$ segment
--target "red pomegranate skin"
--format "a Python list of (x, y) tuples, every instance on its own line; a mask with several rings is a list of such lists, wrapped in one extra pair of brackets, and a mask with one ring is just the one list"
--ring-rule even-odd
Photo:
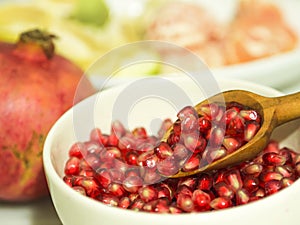
[[(44, 53), (42, 49), (34, 44), (28, 44), (20, 45), (5, 43), (0, 43), (0, 200), (5, 201), (26, 201), (33, 200), (48, 195), (48, 189), (43, 169), (42, 156), (42, 148), (47, 134), (54, 122), (68, 109), (75, 103), (96, 92), (88, 79), (83, 77), (83, 71), (71, 62), (60, 56), (54, 54), (52, 58), (47, 57)], [(77, 98), (74, 100), (75, 92)], [(77, 86), (79, 89), (76, 93)]]

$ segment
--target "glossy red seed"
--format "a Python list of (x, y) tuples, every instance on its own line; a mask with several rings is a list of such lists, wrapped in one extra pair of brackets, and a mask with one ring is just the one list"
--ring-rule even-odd
[(147, 138), (148, 134), (147, 136), (147, 132), (145, 128), (141, 127), (136, 127), (138, 128), (135, 128), (132, 132), (133, 135), (138, 138)]
[(78, 143), (73, 144), (70, 149), (69, 152), (69, 157), (76, 157), (80, 159), (82, 159), (85, 154), (86, 151), (84, 143), (80, 142), (76, 142)]
[(119, 200), (118, 207), (125, 209), (126, 209), (131, 205), (131, 201), (130, 201), (129, 197), (125, 196), (126, 197), (123, 197)]
[(225, 197), (218, 197), (214, 199), (210, 202), (210, 207), (216, 210), (228, 208), (232, 206), (232, 203), (230, 199)]
[(260, 180), (264, 181), (262, 182), (267, 182), (273, 180), (278, 180), (278, 181), (282, 179), (283, 178), (282, 174), (281, 174), (277, 172), (268, 171), (264, 171), (260, 176)]
[(212, 103), (203, 105), (198, 109), (199, 113), (199, 114), (204, 115), (211, 119), (215, 119), (219, 112), (219, 105), (215, 103)]
[(125, 190), (122, 185), (123, 184), (113, 182), (109, 184), (107, 188), (108, 192), (114, 196), (119, 197), (121, 197), (125, 195), (126, 194)]
[(206, 211), (210, 209), (210, 204), (211, 200), (210, 195), (205, 192), (201, 190), (195, 190), (193, 193), (192, 198), (192, 202), (193, 200), (194, 206), (196, 211)]
[(173, 157), (169, 157), (163, 160), (158, 162), (157, 165), (157, 169), (159, 173), (165, 176), (171, 176), (175, 174), (179, 171), (178, 163), (176, 159)]
[(236, 196), (236, 204), (239, 205), (247, 204), (250, 200), (250, 196), (247, 190), (243, 189), (239, 189), (238, 191), (237, 189)]
[(195, 116), (196, 118), (198, 115), (198, 114), (196, 110), (191, 106), (187, 106), (183, 108), (178, 112), (177, 117), (180, 121), (183, 121), (185, 118), (190, 116), (191, 115)]
[(107, 205), (112, 206), (118, 206), (119, 204), (119, 199), (115, 196), (107, 194), (103, 194), (99, 196), (98, 195), (98, 200)]
[(173, 149), (165, 142), (160, 142), (159, 145), (154, 148), (154, 152), (157, 156), (158, 158), (163, 159), (167, 159), (165, 158), (169, 157), (173, 155)]
[(281, 187), (284, 188), (289, 186), (293, 184), (294, 183), (294, 179), (289, 178), (285, 177), (280, 181), (281, 183)]
[(177, 201), (176, 202), (178, 207), (184, 211), (187, 212), (192, 212), (194, 209), (194, 203), (191, 196), (189, 195), (183, 194), (179, 194), (177, 198)]
[(150, 186), (143, 186), (145, 187), (141, 187), (138, 191), (140, 197), (144, 202), (148, 202), (154, 200), (158, 198), (158, 192), (154, 187)]
[(137, 193), (139, 189), (143, 184), (143, 180), (138, 176), (130, 176), (126, 178), (125, 179), (123, 182), (123, 188), (127, 191), (131, 193)]
[(260, 124), (256, 123), (252, 122), (254, 123), (250, 123), (246, 124), (244, 134), (244, 140), (247, 142), (251, 140), (256, 134), (260, 128)]
[(181, 133), (191, 133), (197, 130), (198, 130), (199, 126), (198, 121), (198, 116), (196, 115), (191, 114), (187, 115), (182, 119), (181, 124)]
[(284, 165), (286, 161), (286, 158), (282, 155), (276, 154), (278, 153), (269, 152), (267, 153), (266, 153), (262, 156), (263, 162), (267, 165), (276, 166), (280, 165)]
[(247, 174), (248, 175), (258, 176), (262, 171), (263, 170), (263, 166), (261, 164), (255, 163), (251, 163), (253, 164), (250, 164), (246, 166), (242, 169), (243, 173)]
[(211, 175), (206, 173), (201, 173), (198, 178), (198, 182), (197, 189), (198, 189), (202, 190), (207, 191), (211, 189), (213, 183), (213, 179)]
[(258, 190), (259, 186), (259, 179), (257, 177), (251, 176), (246, 176), (243, 181), (243, 187), (250, 193), (252, 193)]
[(135, 199), (132, 203), (129, 208), (136, 211), (141, 211), (143, 208), (145, 204), (145, 202), (141, 199), (137, 198), (139, 199)]
[(259, 123), (260, 121), (260, 117), (258, 113), (254, 110), (244, 110), (244, 109), (240, 111), (239, 114), (243, 119), (250, 121), (255, 121)]
[(230, 199), (232, 199), (234, 197), (235, 193), (233, 188), (229, 185), (228, 185), (224, 182), (220, 182), (214, 185), (214, 189), (218, 196), (221, 197), (226, 197)]
[(74, 186), (71, 188), (80, 194), (86, 196), (87, 194), (84, 188), (80, 186)]
[(64, 171), (65, 175), (78, 175), (80, 171), (80, 159), (76, 157), (72, 157), (68, 159), (66, 163)]
[(105, 188), (107, 188), (110, 183), (112, 182), (112, 178), (110, 173), (108, 169), (103, 169), (101, 168), (97, 170), (95, 176), (96, 179), (99, 183), (101, 185)]
[(242, 141), (240, 139), (232, 137), (225, 137), (223, 141), (223, 145), (226, 149), (228, 154), (232, 153), (233, 152), (239, 148), (242, 144)]
[(267, 181), (264, 186), (265, 191), (266, 195), (270, 195), (276, 193), (282, 188), (282, 184), (280, 180), (269, 180), (271, 181)]
[(239, 189), (241, 189), (243, 185), (243, 182), (239, 171), (237, 170), (231, 170), (227, 172), (226, 172), (224, 176), (224, 181), (229, 185), (236, 191)]
[(183, 171), (192, 171), (198, 168), (199, 168), (200, 164), (200, 159), (198, 155), (194, 155), (190, 157), (184, 164), (182, 168)]

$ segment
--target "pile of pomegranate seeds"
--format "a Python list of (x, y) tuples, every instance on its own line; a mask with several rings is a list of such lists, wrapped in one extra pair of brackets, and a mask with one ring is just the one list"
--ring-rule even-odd
[[(221, 209), (249, 203), (275, 193), (296, 181), (300, 175), (300, 154), (288, 148), (280, 148), (277, 142), (271, 141), (261, 154), (254, 159), (230, 168), (199, 174), (184, 178), (166, 178), (160, 174), (174, 174), (176, 169), (190, 170), (200, 165), (201, 159), (205, 159), (206, 163), (231, 152), (237, 148), (226, 144), (227, 139), (237, 141), (239, 146), (250, 140), (260, 127), (260, 117), (256, 112), (231, 102), (226, 108), (215, 104), (202, 108), (203, 115), (197, 115), (192, 107), (186, 107), (178, 113), (178, 119), (174, 124), (174, 128), (167, 142), (161, 142), (160, 139), (173, 123), (169, 120), (165, 120), (157, 136), (149, 136), (144, 128), (137, 128), (130, 132), (118, 121), (113, 121), (110, 134), (103, 134), (99, 128), (92, 129), (89, 141), (73, 143), (69, 151), (69, 158), (65, 165), (64, 182), (78, 192), (108, 205), (132, 210), (161, 213), (174, 213), (201, 212)], [(219, 151), (222, 151), (212, 155), (212, 151)], [(203, 142), (199, 142), (193, 143), (195, 139)], [(226, 121), (224, 127), (221, 121)], [(197, 134), (200, 138), (195, 138)]]

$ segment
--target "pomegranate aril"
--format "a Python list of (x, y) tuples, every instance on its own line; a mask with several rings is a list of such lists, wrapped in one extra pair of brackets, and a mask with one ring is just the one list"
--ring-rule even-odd
[(223, 145), (226, 149), (228, 154), (229, 154), (233, 152), (239, 148), (242, 144), (242, 141), (239, 139), (231, 137), (225, 137), (223, 141)]
[(71, 188), (82, 195), (86, 196), (87, 194), (84, 188), (80, 186), (74, 186)]
[(111, 175), (108, 169), (101, 168), (96, 171), (95, 177), (99, 184), (103, 186), (105, 188), (107, 188), (112, 181)]
[(200, 112), (198, 113), (207, 117), (211, 120), (215, 120), (213, 119), (218, 115), (219, 111), (219, 105), (215, 103), (212, 103), (203, 105), (197, 110)]
[(122, 185), (123, 184), (117, 183), (116, 183), (112, 182), (114, 183), (110, 183), (107, 188), (108, 192), (113, 195), (117, 197), (121, 197), (125, 195), (126, 194), (125, 190)]
[(215, 192), (217, 193), (219, 197), (226, 197), (230, 199), (232, 199), (234, 197), (235, 193), (233, 188), (229, 185), (228, 185), (224, 182), (220, 182), (216, 184), (215, 183), (214, 188)]
[(189, 195), (183, 194), (179, 194), (177, 198), (177, 206), (181, 209), (186, 212), (192, 212), (194, 209), (194, 204), (191, 196)]
[(232, 206), (232, 203), (230, 199), (225, 197), (218, 197), (214, 199), (210, 202), (210, 207), (216, 210), (228, 208)]
[(150, 186), (143, 186), (145, 187), (141, 187), (138, 191), (140, 197), (144, 202), (148, 202), (154, 200), (158, 198), (158, 192), (154, 187)]
[(210, 209), (210, 204), (211, 200), (210, 195), (205, 192), (201, 190), (195, 190), (193, 193), (192, 198), (194, 205), (196, 211), (206, 211)]
[(198, 155), (194, 155), (190, 157), (184, 164), (182, 168), (183, 171), (192, 171), (198, 168), (199, 168), (200, 164), (200, 159)]
[(284, 188), (289, 186), (293, 184), (294, 183), (294, 179), (288, 178), (289, 177), (284, 177), (281, 181), (281, 187)]
[(175, 194), (175, 198), (177, 199), (179, 195), (185, 195), (192, 196), (193, 191), (192, 190), (191, 188), (185, 185), (179, 185), (177, 189)]
[(78, 175), (80, 171), (80, 159), (76, 157), (72, 157), (68, 159), (65, 166), (64, 173), (67, 175)]
[(137, 138), (142, 138), (144, 139), (148, 137), (146, 129), (142, 127), (137, 127), (139, 128), (135, 128), (132, 132), (133, 135)]
[(103, 195), (99, 195), (97, 199), (103, 203), (110, 206), (118, 206), (119, 204), (119, 199), (115, 196), (107, 194), (101, 194)]
[(126, 209), (131, 205), (131, 201), (130, 201), (129, 197), (125, 196), (126, 197), (123, 197), (119, 200), (118, 207), (125, 209)]
[(250, 197), (248, 191), (244, 189), (240, 189), (236, 191), (236, 204), (239, 205), (245, 204), (249, 202), (250, 201)]
[(213, 127), (215, 128), (212, 128), (209, 141), (210, 146), (219, 147), (222, 145), (224, 138), (225, 134), (225, 130), (223, 128), (217, 127)]
[(171, 176), (177, 173), (179, 169), (177, 161), (174, 157), (171, 156), (163, 160), (158, 162), (157, 165), (157, 169), (159, 173), (165, 176)]
[(171, 156), (173, 155), (173, 151), (171, 147), (165, 142), (160, 142), (162, 143), (158, 143), (160, 144), (154, 148), (154, 152), (158, 157), (158, 158), (162, 159), (166, 159), (166, 158)]
[(280, 181), (283, 177), (282, 174), (278, 173), (279, 172), (275, 172), (269, 171), (271, 172), (265, 171), (267, 172), (263, 172), (260, 176), (260, 180), (264, 182), (265, 183), (269, 181), (274, 180)]
[(89, 177), (85, 177), (79, 181), (78, 184), (80, 186), (84, 188), (86, 192), (87, 195), (93, 198), (97, 197), (101, 192), (101, 189), (96, 179)]
[(184, 121), (183, 120), (191, 115), (195, 116), (196, 118), (198, 115), (198, 114), (196, 110), (191, 106), (187, 106), (185, 107), (178, 112), (177, 117), (180, 121)]
[(294, 172), (291, 166), (285, 165), (281, 166), (276, 166), (274, 170), (274, 172), (280, 173), (284, 178), (289, 178), (294, 176)]
[(256, 134), (260, 128), (260, 124), (256, 123), (252, 122), (254, 123), (250, 123), (246, 124), (244, 134), (244, 140), (247, 142), (251, 140)]
[(244, 119), (248, 121), (255, 121), (259, 123), (260, 121), (260, 115), (254, 110), (241, 110), (239, 113), (240, 116)]
[(197, 182), (197, 178), (193, 177), (188, 177), (184, 178), (181, 178), (178, 183), (178, 186), (183, 185), (187, 186), (188, 187), (192, 190), (194, 190), (196, 186), (198, 181)]
[(128, 163), (130, 165), (137, 165), (137, 163), (139, 155), (136, 151), (130, 151), (126, 153), (125, 158), (126, 163)]
[(78, 143), (73, 144), (70, 149), (69, 152), (69, 157), (76, 157), (80, 159), (82, 159), (85, 154), (85, 149), (86, 151), (84, 143), (80, 142), (76, 142)]
[(127, 191), (131, 193), (137, 193), (139, 189), (143, 184), (143, 180), (138, 176), (130, 176), (126, 178), (125, 179), (123, 182), (123, 188)]
[(243, 185), (243, 182), (239, 171), (237, 170), (229, 170), (231, 171), (227, 171), (224, 176), (224, 181), (229, 185), (236, 191), (239, 189), (241, 189)]
[(135, 199), (132, 203), (129, 208), (136, 211), (141, 211), (143, 208), (145, 204), (145, 202), (141, 199)]
[(213, 179), (210, 174), (205, 173), (201, 173), (203, 174), (200, 174), (198, 178), (198, 182), (197, 189), (198, 189), (202, 190), (207, 191), (211, 189), (213, 183)]
[(179, 161), (185, 159), (191, 155), (191, 152), (183, 145), (178, 143), (173, 146), (173, 156)]
[(250, 193), (252, 193), (258, 190), (259, 186), (259, 179), (257, 177), (251, 176), (246, 176), (243, 181), (243, 187)]
[(279, 180), (269, 180), (271, 181), (267, 181), (264, 186), (265, 191), (266, 195), (270, 195), (275, 193), (279, 191), (282, 187), (281, 181)]
[(286, 161), (286, 160), (285, 156), (277, 154), (278, 153), (271, 152), (267, 152), (269, 153), (265, 153), (262, 157), (263, 161), (265, 164), (266, 165), (275, 166), (284, 165)]
[(209, 121), (206, 117), (201, 117), (199, 118), (198, 119), (198, 123), (200, 134), (204, 136), (208, 131), (209, 129), (210, 131), (211, 125), (210, 119)]
[(248, 175), (258, 176), (262, 171), (263, 170), (263, 166), (262, 165), (257, 163), (252, 163), (254, 164), (250, 164), (246, 166), (242, 169), (243, 173), (244, 173)]

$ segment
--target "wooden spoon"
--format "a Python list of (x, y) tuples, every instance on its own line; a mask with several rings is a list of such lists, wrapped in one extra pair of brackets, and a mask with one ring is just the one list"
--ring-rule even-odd
[[(262, 151), (267, 144), (274, 129), (278, 126), (295, 119), (300, 118), (300, 92), (280, 97), (266, 97), (250, 92), (242, 90), (232, 90), (221, 93), (209, 98), (195, 106), (196, 111), (199, 112), (200, 107), (205, 104), (209, 104), (213, 102), (223, 102), (221, 101), (230, 102), (234, 101), (251, 108), (257, 111), (261, 115), (262, 119), (261, 127), (255, 136), (247, 143), (232, 153), (203, 167), (201, 167), (195, 170), (186, 172), (180, 170), (178, 173), (171, 176), (172, 178), (189, 176), (198, 173), (218, 169), (225, 168), (253, 158), (258, 155), (258, 153)], [(171, 127), (166, 133), (162, 139), (162, 141), (166, 141), (172, 129)]]

